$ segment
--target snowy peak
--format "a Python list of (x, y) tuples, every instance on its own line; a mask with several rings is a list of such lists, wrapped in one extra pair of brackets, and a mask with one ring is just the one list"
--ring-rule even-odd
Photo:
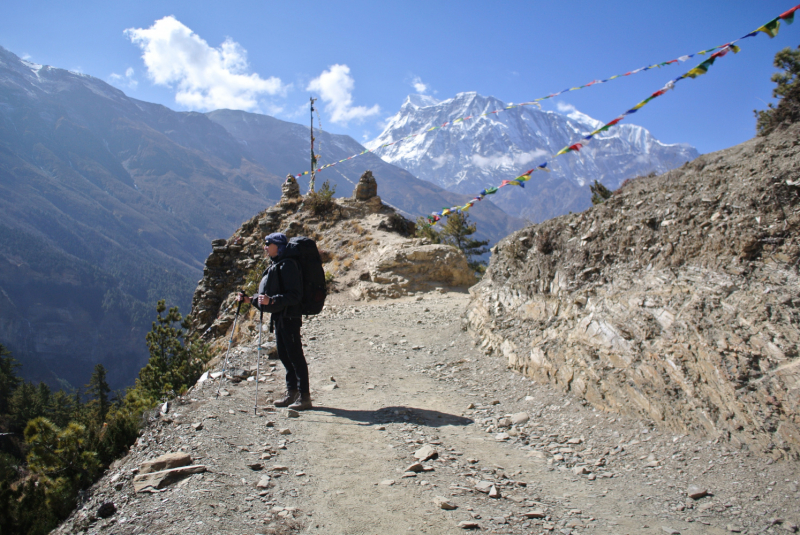
[[(442, 101), (421, 95), (409, 96), (397, 114), (390, 118), (384, 131), (365, 146), (372, 149), (403, 139), (402, 142), (379, 149), (376, 153), (386, 161), (402, 167), (415, 175), (458, 193), (476, 194), (486, 187), (496, 185), (546, 161), (552, 173), (540, 173), (523, 188), (505, 188), (491, 199), (509, 214), (539, 221), (571, 211), (580, 211), (591, 205), (588, 184), (597, 179), (614, 190), (625, 179), (654, 172), (663, 173), (699, 156), (694, 148), (684, 144), (667, 145), (657, 140), (644, 128), (629, 124), (619, 125), (594, 137), (580, 152), (553, 157), (561, 148), (578, 141), (603, 123), (567, 105), (562, 105), (558, 112), (527, 106), (506, 110), (507, 104), (494, 97), (486, 97), (474, 92), (464, 92)], [(445, 123), (452, 123), (445, 127), (427, 131)]]
[(435, 106), (441, 102), (433, 97), (428, 95), (418, 94), (412, 94), (407, 96), (402, 106), (403, 107), (409, 106), (415, 108), (422, 108), (430, 106)]

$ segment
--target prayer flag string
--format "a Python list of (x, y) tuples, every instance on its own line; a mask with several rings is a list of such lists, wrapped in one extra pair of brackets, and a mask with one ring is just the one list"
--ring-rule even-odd
[[(777, 35), (781, 19), (790, 25), (793, 21), (794, 14), (800, 7), (799, 5), (782, 14), (756, 30), (737, 40), (716, 49), (709, 58), (680, 76), (666, 83), (665, 86), (614, 119), (583, 137), (581, 141), (568, 145), (549, 158), (548, 161), (563, 154), (580, 151), (593, 137), (617, 124), (627, 116), (633, 114), (654, 99), (673, 89), (676, 83), (687, 78), (695, 78), (706, 73), (718, 58), (723, 57), (730, 51), (738, 53), (740, 49), (733, 43), (742, 39), (756, 35), (760, 32), (764, 32), (772, 38)], [(549, 171), (547, 167), (547, 161), (512, 180), (503, 180), (499, 186), (484, 189), (481, 193), (463, 206), (456, 206), (444, 209), (440, 212), (435, 212), (428, 216), (427, 220), (430, 225), (434, 225), (444, 216), (469, 210), (475, 203), (507, 186), (517, 186), (524, 187), (524, 182), (530, 179), (532, 172), (539, 170)]]
[[(462, 117), (425, 130), (376, 147), (372, 149), (367, 149), (351, 156), (316, 168), (316, 173), (364, 154), (371, 153), (416, 137), (425, 135), (429, 132), (464, 122), (471, 119), (489, 116), (504, 111), (520, 107), (534, 105), (541, 107), (539, 102), (556, 97), (568, 92), (582, 89), (653, 69), (686, 61), (695, 56), (700, 55), (713, 54), (710, 58), (691, 71), (687, 75), (692, 78), (705, 73), (716, 57), (722, 57), (716, 55), (718, 51), (724, 51), (723, 55), (729, 50), (736, 52), (740, 49), (733, 44), (747, 38), (756, 36), (760, 32), (764, 32), (772, 38), (777, 35), (781, 19), (789, 25), (793, 22), (795, 12), (800, 8), (800, 4), (776, 17), (767, 23), (753, 31), (735, 40), (725, 44), (700, 51), (693, 54), (684, 55), (668, 61), (657, 63), (600, 80), (594, 80), (581, 86), (571, 87), (555, 93), (526, 102), (517, 104), (510, 103), (505, 108), (491, 111), (478, 115)], [(310, 173), (309, 171), (304, 171), (293, 176), (299, 178)], [(572, 150), (577, 150), (582, 145), (578, 144), (577, 148)]]

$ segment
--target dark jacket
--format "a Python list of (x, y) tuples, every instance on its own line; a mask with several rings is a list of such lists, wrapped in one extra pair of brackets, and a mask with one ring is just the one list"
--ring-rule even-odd
[(274, 258), (271, 265), (264, 271), (257, 293), (267, 295), (275, 301), (269, 305), (258, 305), (257, 296), (253, 296), (253, 306), (262, 311), (271, 313), (274, 319), (281, 317), (288, 317), (297, 318), (301, 317), (302, 283), (302, 276), (298, 264), (294, 259), (279, 256)]

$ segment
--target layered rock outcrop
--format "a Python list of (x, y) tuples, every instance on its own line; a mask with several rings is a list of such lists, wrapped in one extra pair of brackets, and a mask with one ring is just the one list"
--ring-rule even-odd
[(464, 255), (454, 247), (428, 243), (424, 240), (409, 237), (415, 225), (401, 215), (393, 208), (382, 203), (377, 194), (377, 182), (370, 171), (363, 174), (351, 198), (336, 198), (322, 213), (305, 204), (294, 177), (289, 176), (282, 188), (282, 198), (278, 203), (244, 223), (230, 239), (217, 239), (212, 242), (212, 251), (205, 263), (203, 278), (198, 283), (192, 305), (193, 329), (209, 338), (216, 337), (226, 332), (233, 323), (235, 307), (233, 303), (236, 291), (242, 289), (253, 293), (268, 262), (264, 257), (261, 244), (263, 237), (272, 232), (283, 231), (290, 237), (302, 235), (312, 237), (321, 249), (325, 270), (335, 289), (349, 291), (358, 298), (396, 297), (439, 288), (468, 287), (476, 281)]
[(487, 352), (505, 357), (509, 366), (538, 381), (551, 383), (582, 397), (600, 409), (648, 418), (679, 433), (694, 431), (727, 437), (775, 456), (800, 454), (800, 239), (800, 126), (703, 157), (661, 176), (640, 177), (623, 185), (609, 200), (583, 213), (567, 215), (516, 232), (497, 244), (484, 281), (470, 290), (473, 298), (463, 321)]

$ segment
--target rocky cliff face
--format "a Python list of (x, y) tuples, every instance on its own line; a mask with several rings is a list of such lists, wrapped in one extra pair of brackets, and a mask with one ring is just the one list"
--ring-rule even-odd
[(758, 448), (775, 456), (800, 454), (800, 277), (797, 270), (800, 259), (800, 157), (799, 124), (786, 131), (705, 156), (663, 175), (642, 177), (627, 182), (602, 205), (522, 229), (498, 243), (484, 281), (471, 289), (472, 300), (464, 321), (486, 351), (506, 358), (509, 366), (538, 381), (551, 383), (586, 399), (597, 408), (650, 419), (677, 432), (699, 431)]
[(234, 320), (234, 299), (237, 290), (247, 287), (247, 291), (254, 292), (267, 263), (262, 249), (263, 237), (272, 232), (284, 232), (290, 237), (305, 235), (314, 239), (321, 251), (325, 270), (333, 280), (333, 291), (348, 291), (357, 299), (393, 298), (438, 288), (464, 288), (475, 283), (475, 275), (469, 268), (464, 254), (451, 246), (431, 244), (409, 236), (414, 224), (383, 203), (377, 194), (378, 182), (368, 170), (357, 183), (352, 198), (331, 199), (329, 206), (316, 212), (308, 198), (301, 197), (295, 180), (288, 176), (280, 202), (244, 223), (229, 240), (214, 240), (212, 253), (205, 262), (204, 275), (194, 294), (192, 309), (195, 330), (210, 338), (225, 333)]

